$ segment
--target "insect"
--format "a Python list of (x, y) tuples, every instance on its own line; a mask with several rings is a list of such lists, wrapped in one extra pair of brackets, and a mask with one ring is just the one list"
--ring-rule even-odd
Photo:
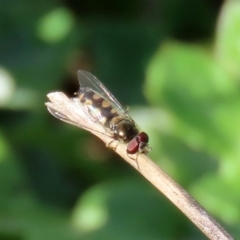
[[(89, 120), (95, 124), (99, 124), (102, 133), (110, 136), (113, 140), (117, 140), (126, 143), (127, 145), (126, 149), (128, 154), (143, 153), (148, 153), (149, 149), (148, 144), (149, 139), (148, 135), (144, 132), (139, 132), (139, 131), (134, 121), (128, 113), (128, 109), (123, 108), (123, 107), (118, 101), (96, 77), (90, 73), (86, 71), (82, 70), (78, 70), (78, 79), (80, 87), (77, 93), (76, 92), (77, 98), (73, 99), (79, 101), (82, 110)], [(53, 115), (61, 120), (67, 121), (64, 116), (52, 111), (50, 108), (49, 110)], [(81, 128), (87, 129), (86, 125)]]

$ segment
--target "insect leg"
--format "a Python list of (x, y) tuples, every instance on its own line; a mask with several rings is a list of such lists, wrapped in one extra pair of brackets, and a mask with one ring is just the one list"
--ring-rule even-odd
[(116, 151), (118, 144), (114, 145), (116, 146), (111, 146), (111, 144), (116, 140), (111, 140), (110, 142), (106, 143), (106, 147), (111, 149), (115, 151)]

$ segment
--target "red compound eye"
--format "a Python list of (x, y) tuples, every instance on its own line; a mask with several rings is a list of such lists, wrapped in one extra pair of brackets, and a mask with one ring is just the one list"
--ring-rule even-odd
[(139, 133), (136, 137), (138, 138), (139, 144), (140, 142), (144, 143), (148, 143), (149, 139), (148, 135), (144, 132)]
[(143, 132), (140, 133), (129, 142), (127, 146), (127, 153), (132, 154), (134, 154), (138, 152), (139, 151), (144, 150), (145, 146), (146, 147), (149, 140), (149, 138), (147, 134)]
[(138, 151), (139, 147), (139, 143), (137, 137), (134, 137), (127, 145), (127, 153), (132, 154), (134, 154)]

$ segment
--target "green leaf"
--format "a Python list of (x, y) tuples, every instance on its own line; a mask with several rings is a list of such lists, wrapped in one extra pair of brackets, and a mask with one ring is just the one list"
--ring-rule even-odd
[(226, 1), (223, 7), (218, 21), (218, 25), (216, 37), (216, 56), (217, 60), (221, 63), (222, 67), (227, 70), (229, 74), (239, 81), (240, 79), (240, 34), (240, 1)]
[[(169, 43), (164, 45), (156, 55), (150, 64), (147, 72), (146, 93), (149, 100), (154, 104), (159, 106), (163, 104), (173, 118), (175, 125), (174, 133), (186, 141), (192, 146), (208, 149), (210, 152), (214, 152), (219, 154), (219, 150), (224, 151), (232, 147), (232, 142), (237, 141), (238, 137), (235, 133), (239, 127), (236, 123), (240, 121), (240, 105), (239, 96), (236, 85), (221, 67), (204, 49), (197, 46), (172, 43)], [(233, 131), (233, 126), (236, 127)]]

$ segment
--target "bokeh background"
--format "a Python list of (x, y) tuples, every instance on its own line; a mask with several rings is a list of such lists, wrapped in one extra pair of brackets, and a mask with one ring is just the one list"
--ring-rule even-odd
[(73, 240), (80, 239), (89, 240), (102, 239), (107, 240), (206, 239), (198, 229), (174, 206), (132, 168), (97, 139), (85, 131), (61, 122), (50, 115), (45, 106), (47, 92), (62, 91), (72, 97), (78, 88), (76, 72), (80, 68), (92, 72), (105, 84), (124, 106), (130, 106), (130, 113), (141, 128), (149, 133), (152, 150), (150, 155), (160, 166), (202, 204), (236, 239), (240, 237), (240, 62), (240, 1), (196, 0), (161, 0), (100, 1), (94, 0), (82, 1), (72, 0), (60, 1), (0, 0), (0, 228), (0, 240)]

